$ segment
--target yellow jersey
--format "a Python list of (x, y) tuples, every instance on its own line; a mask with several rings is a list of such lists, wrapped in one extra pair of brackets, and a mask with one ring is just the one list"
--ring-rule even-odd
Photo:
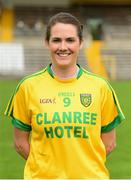
[(50, 65), (41, 71), (25, 78), (19, 83), (15, 91), (8, 104), (5, 114), (12, 117), (13, 126), (25, 131), (31, 131), (30, 153), (25, 165), (24, 176), (25, 179), (109, 179), (109, 174), (105, 165), (106, 157), (106, 153), (104, 145), (101, 139), (101, 133), (110, 131), (118, 125), (121, 121), (125, 119), (120, 107), (114, 91), (110, 84), (104, 79), (93, 74), (80, 67), (76, 78), (65, 80), (61, 80), (54, 76)]

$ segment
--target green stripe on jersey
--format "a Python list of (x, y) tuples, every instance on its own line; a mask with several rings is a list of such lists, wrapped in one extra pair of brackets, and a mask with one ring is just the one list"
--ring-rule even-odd
[(12, 101), (14, 97), (14, 96), (17, 92), (18, 91), (21, 84), (26, 80), (39, 75), (43, 74), (47, 69), (47, 68), (44, 69), (38, 72), (31, 75), (27, 76), (20, 81), (17, 86), (11, 98), (10, 99), (8, 106), (5, 112), (5, 115), (9, 116), (11, 114), (9, 112), (11, 107)]
[(109, 80), (107, 80), (104, 78), (96, 74), (90, 72), (84, 69), (82, 70), (89, 75), (94, 76), (102, 80), (107, 84), (113, 95), (114, 101), (116, 105), (118, 112), (118, 113), (120, 117), (120, 122), (123, 120), (125, 120), (125, 117), (118, 102), (116, 95), (112, 87), (108, 81)]

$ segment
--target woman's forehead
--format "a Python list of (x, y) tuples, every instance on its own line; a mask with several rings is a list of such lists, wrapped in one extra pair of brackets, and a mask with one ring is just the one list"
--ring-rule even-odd
[(77, 30), (75, 26), (76, 25), (70, 24), (59, 23), (55, 24), (53, 27), (52, 25), (51, 31), (51, 35), (60, 35), (65, 34), (63, 35), (73, 36), (71, 35), (75, 36), (74, 35), (76, 36), (77, 34)]

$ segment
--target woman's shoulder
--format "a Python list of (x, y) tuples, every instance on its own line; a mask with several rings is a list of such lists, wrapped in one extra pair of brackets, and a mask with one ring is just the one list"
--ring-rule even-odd
[(100, 75), (94, 73), (87, 70), (83, 68), (82, 69), (85, 76), (85, 78), (90, 79), (92, 81), (96, 81), (98, 83), (104, 84), (108, 84), (109, 83), (108, 79), (105, 78)]
[(17, 88), (18, 90), (21, 86), (21, 88), (26, 87), (27, 87), (33, 84), (37, 85), (38, 81), (39, 83), (39, 78), (40, 80), (42, 76), (43, 78), (44, 73), (46, 72), (47, 68), (44, 68), (44, 69), (37, 72), (31, 74), (24, 77), (20, 80), (19, 81), (18, 86), (17, 84)]

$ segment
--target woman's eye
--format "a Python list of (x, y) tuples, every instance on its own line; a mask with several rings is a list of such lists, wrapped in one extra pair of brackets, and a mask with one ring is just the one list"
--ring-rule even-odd
[(52, 39), (52, 42), (60, 42), (60, 39)]
[(74, 42), (76, 40), (74, 39), (71, 38), (67, 39), (67, 42)]

